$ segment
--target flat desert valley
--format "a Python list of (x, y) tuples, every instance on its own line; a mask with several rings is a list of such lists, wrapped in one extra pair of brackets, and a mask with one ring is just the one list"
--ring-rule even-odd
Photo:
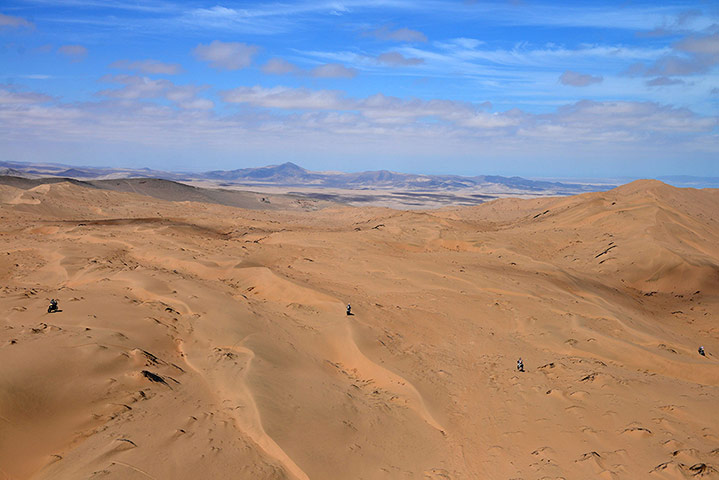
[[(719, 478), (719, 190), (678, 189), (655, 181), (638, 181), (609, 191), (568, 197), (504, 198), (479, 205), (408, 211), (269, 197), (260, 200), (248, 196), (247, 208), (103, 190), (65, 182), (0, 188), (0, 479), (658, 479)], [(59, 313), (46, 313), (51, 298), (59, 299)], [(515, 369), (520, 356), (526, 372)]]

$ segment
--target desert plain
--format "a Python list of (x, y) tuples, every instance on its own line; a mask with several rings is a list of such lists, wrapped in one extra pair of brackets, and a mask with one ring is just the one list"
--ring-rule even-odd
[[(473, 206), (408, 211), (374, 207), (356, 207), (277, 196), (247, 197), (247, 208), (95, 189), (65, 182), (27, 186), (0, 185), (0, 479), (646, 479), (719, 478), (719, 190), (678, 189), (655, 181), (637, 181), (609, 191), (568, 197), (501, 199)], [(50, 298), (59, 299), (60, 312), (46, 313)], [(518, 357), (524, 360), (525, 372), (515, 370)]]

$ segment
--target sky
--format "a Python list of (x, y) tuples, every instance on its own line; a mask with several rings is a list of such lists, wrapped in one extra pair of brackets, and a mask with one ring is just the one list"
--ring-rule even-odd
[(292, 162), (312, 170), (358, 171), (384, 169), (412, 173), (479, 175), (488, 174), (539, 177), (653, 177), (665, 175), (719, 176), (719, 4), (715, 1), (636, 2), (373, 0), (272, 2), (129, 0), (4, 0), (0, 5), (0, 160), (95, 166), (142, 167), (179, 171), (225, 170)]

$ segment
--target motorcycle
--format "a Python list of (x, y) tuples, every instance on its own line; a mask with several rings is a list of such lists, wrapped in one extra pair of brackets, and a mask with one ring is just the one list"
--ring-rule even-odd
[(58, 311), (59, 310), (57, 302), (54, 300), (52, 300), (47, 310), (48, 313), (53, 313)]

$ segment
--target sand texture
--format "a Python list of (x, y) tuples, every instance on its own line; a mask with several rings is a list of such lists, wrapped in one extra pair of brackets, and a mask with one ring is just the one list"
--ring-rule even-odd
[[(658, 479), (719, 478), (719, 190), (676, 189), (655, 181), (638, 181), (607, 192), (560, 198), (501, 199), (478, 206), (419, 211), (330, 206), (306, 213), (302, 208), (248, 209), (96, 189), (69, 183), (44, 184), (29, 188), (0, 185), (0, 479)], [(59, 298), (60, 313), (47, 314), (49, 299)], [(520, 355), (527, 369), (523, 374), (514, 369)], [(355, 315), (344, 315), (348, 301)]]

